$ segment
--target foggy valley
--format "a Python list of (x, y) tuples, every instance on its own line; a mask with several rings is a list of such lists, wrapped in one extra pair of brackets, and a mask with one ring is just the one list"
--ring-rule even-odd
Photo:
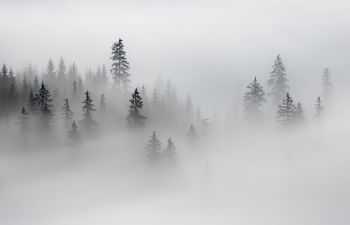
[(349, 56), (349, 3), (345, 1), (259, 1), (255, 0), (243, 1), (143, 1), (42, 1), (2, 0), (0, 6), (0, 144), (0, 225), (7, 225), (156, 225), (160, 224), (243, 225), (346, 225), (350, 223), (350, 125), (348, 60)]

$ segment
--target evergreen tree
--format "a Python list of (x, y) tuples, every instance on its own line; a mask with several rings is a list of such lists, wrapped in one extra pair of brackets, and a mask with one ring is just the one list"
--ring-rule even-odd
[(33, 91), (35, 92), (39, 91), (39, 81), (37, 76), (34, 77), (33, 87)]
[(67, 97), (64, 101), (64, 105), (62, 109), (63, 111), (63, 120), (64, 118), (66, 128), (70, 127), (69, 126), (69, 124), (71, 124), (73, 113), (70, 108), (70, 106), (68, 98)]
[(69, 72), (69, 80), (72, 81), (77, 79), (78, 77), (78, 68), (75, 63), (74, 61), (73, 63), (70, 67)]
[(196, 144), (198, 140), (198, 136), (196, 131), (193, 125), (191, 123), (190, 128), (186, 135), (187, 143), (191, 145), (192, 145)]
[(30, 91), (30, 86), (28, 82), (28, 80), (26, 75), (23, 76), (21, 91), (21, 95), (20, 93), (22, 101), (26, 99)]
[(34, 98), (36, 109), (40, 116), (39, 119), (39, 128), (42, 133), (46, 135), (49, 135), (51, 130), (51, 121), (53, 114), (53, 108), (51, 96), (49, 91), (45, 86), (43, 82), (42, 83), (41, 87), (39, 90), (38, 94), (36, 94)]
[(59, 81), (62, 85), (62, 83), (65, 79), (66, 75), (66, 68), (65, 63), (63, 57), (61, 57), (59, 61), (59, 64), (57, 73), (57, 77)]
[(324, 97), (329, 98), (330, 96), (333, 92), (333, 85), (331, 80), (331, 76), (330, 72), (328, 68), (326, 68), (323, 73), (322, 77), (322, 81), (323, 91)]
[(28, 107), (30, 112), (35, 112), (36, 108), (36, 100), (32, 90), (30, 90), (29, 98), (28, 103)]
[(161, 159), (161, 143), (158, 138), (155, 131), (153, 131), (153, 133), (147, 145), (146, 144), (147, 157), (148, 161), (153, 164), (155, 163), (159, 163)]
[(315, 118), (318, 119), (322, 117), (324, 113), (324, 107), (322, 103), (321, 99), (318, 95), (315, 106)]
[(76, 80), (73, 80), (73, 82), (72, 95), (73, 99), (76, 99), (78, 95), (78, 88)]
[(298, 102), (296, 108), (296, 122), (303, 122), (305, 121), (304, 110), (301, 103)]
[(130, 74), (128, 71), (130, 67), (126, 57), (126, 53), (124, 49), (123, 39), (119, 39), (118, 42), (112, 44), (112, 54), (111, 58), (113, 62), (112, 64), (112, 68), (111, 70), (115, 84), (120, 88), (121, 88), (122, 84), (125, 90), (128, 88)]
[(17, 87), (15, 77), (11, 77), (13, 78), (10, 81), (10, 85), (8, 93), (8, 98), (10, 106), (13, 107), (16, 103), (18, 96)]
[(283, 126), (290, 125), (294, 122), (295, 122), (297, 113), (297, 109), (294, 103), (293, 104), (293, 100), (290, 96), (288, 92), (287, 91), (286, 97), (283, 101), (281, 105), (277, 106), (279, 107), (278, 112), (278, 119), (281, 125)]
[(105, 112), (106, 110), (106, 105), (105, 98), (104, 94), (101, 94), (100, 97), (100, 101), (99, 108), (101, 112)]
[(55, 69), (53, 61), (50, 58), (47, 66), (47, 76), (50, 81), (51, 82), (55, 80)]
[(132, 94), (132, 98), (129, 100), (130, 104), (129, 109), (129, 113), (127, 117), (127, 121), (129, 126), (143, 126), (145, 121), (146, 117), (140, 114), (140, 110), (142, 109), (143, 105), (142, 98), (139, 93), (137, 89), (137, 87), (133, 93)]
[(69, 130), (68, 134), (68, 138), (69, 138), (72, 144), (74, 144), (78, 143), (80, 139), (80, 135), (78, 127), (75, 121), (73, 121), (72, 124), (71, 130)]
[(270, 78), (268, 81), (268, 85), (270, 86), (271, 90), (269, 94), (270, 95), (272, 96), (274, 104), (278, 104), (280, 102), (287, 92), (289, 88), (288, 83), (287, 85), (288, 80), (286, 77), (286, 70), (281, 58), (279, 54), (275, 61), (273, 66), (273, 70), (271, 73)]
[(257, 80), (255, 76), (254, 79), (247, 87), (248, 91), (245, 93), (243, 103), (244, 101), (244, 106), (245, 112), (248, 118), (255, 119), (260, 119), (262, 115), (261, 108), (266, 101), (265, 97), (264, 99), (265, 93), (263, 90), (263, 88)]
[(170, 164), (174, 164), (177, 163), (177, 158), (176, 147), (171, 138), (169, 138), (167, 142), (167, 146), (164, 150), (163, 153), (163, 157), (166, 162)]
[(83, 112), (83, 117), (81, 121), (80, 120), (81, 127), (82, 127), (87, 130), (89, 130), (97, 125), (96, 121), (92, 118), (92, 112), (97, 110), (94, 107), (93, 101), (90, 96), (89, 93), (89, 91), (86, 91), (85, 94), (85, 100), (81, 103), (83, 103), (83, 108), (82, 106)]
[(26, 138), (28, 134), (29, 130), (29, 116), (24, 106), (23, 106), (21, 110), (20, 116), (19, 116), (17, 124), (19, 125), (19, 132), (21, 136), (21, 138)]

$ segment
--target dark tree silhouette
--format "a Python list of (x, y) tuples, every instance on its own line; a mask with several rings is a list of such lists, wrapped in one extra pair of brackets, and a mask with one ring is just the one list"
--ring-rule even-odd
[(315, 109), (315, 118), (318, 119), (322, 118), (324, 113), (324, 106), (323, 106), (321, 98), (318, 96), (316, 100)]
[(281, 58), (278, 54), (275, 61), (273, 66), (273, 70), (270, 75), (270, 79), (268, 81), (268, 85), (269, 85), (271, 89), (269, 94), (272, 98), (274, 104), (278, 104), (280, 103), (287, 92), (289, 88), (288, 83), (287, 85), (288, 80), (286, 77), (286, 70)]
[(100, 97), (100, 101), (99, 106), (100, 112), (105, 112), (106, 110), (106, 105), (105, 98), (104, 94), (101, 94)]
[(146, 117), (140, 114), (140, 110), (142, 109), (143, 105), (142, 98), (139, 93), (137, 89), (137, 87), (134, 92), (132, 94), (132, 98), (129, 100), (130, 104), (129, 109), (129, 113), (127, 117), (127, 121), (129, 126), (131, 127), (136, 126), (143, 126), (145, 121)]
[(68, 133), (68, 137), (70, 140), (71, 144), (77, 144), (80, 140), (80, 134), (78, 128), (78, 127), (75, 121), (73, 121), (71, 127), (71, 131), (70, 129)]
[(290, 96), (288, 92), (287, 91), (286, 97), (283, 101), (281, 105), (277, 106), (279, 107), (278, 112), (278, 120), (282, 126), (287, 126), (293, 124), (294, 121), (295, 123), (296, 117), (296, 113), (297, 109), (294, 103), (293, 104), (293, 100)]
[(304, 122), (305, 120), (304, 110), (301, 103), (298, 102), (296, 108), (296, 122)]
[(253, 119), (258, 119), (262, 117), (262, 115), (261, 108), (266, 101), (265, 97), (264, 99), (265, 93), (262, 87), (257, 80), (255, 76), (254, 79), (247, 87), (248, 91), (245, 93), (243, 103), (244, 101), (244, 106), (245, 112), (247, 117)]
[(128, 71), (130, 67), (126, 57), (126, 53), (124, 49), (123, 39), (119, 39), (118, 42), (112, 44), (112, 54), (111, 58), (113, 62), (111, 71), (113, 76), (113, 79), (116, 85), (120, 88), (123, 86), (125, 90), (127, 90), (130, 80), (129, 81), (130, 74)]
[(147, 158), (148, 162), (153, 164), (158, 163), (161, 161), (161, 143), (158, 138), (155, 131), (153, 131), (152, 135), (147, 145), (146, 144)]
[(187, 143), (191, 145), (192, 145), (196, 144), (198, 140), (198, 136), (196, 131), (193, 125), (191, 123), (190, 128), (186, 135)]
[(24, 137), (25, 138), (26, 138), (29, 132), (29, 115), (26, 110), (24, 106), (23, 106), (20, 113), (17, 124), (19, 125), (19, 134), (21, 135), (22, 141)]
[(322, 78), (322, 80), (323, 94), (325, 98), (329, 98), (333, 92), (333, 85), (331, 80), (331, 76), (330, 72), (328, 68), (326, 68), (323, 73)]
[(62, 109), (63, 111), (63, 118), (65, 123), (65, 127), (68, 128), (72, 121), (73, 113), (71, 110), (68, 98), (67, 97), (64, 101), (64, 105)]
[(178, 162), (176, 150), (176, 147), (171, 138), (169, 138), (167, 142), (167, 146), (163, 151), (163, 158), (167, 164), (176, 164)]
[(85, 94), (85, 100), (82, 102), (83, 106), (82, 108), (83, 112), (83, 116), (82, 120), (80, 120), (81, 127), (85, 129), (85, 130), (89, 130), (97, 125), (96, 121), (92, 118), (92, 112), (97, 110), (94, 107), (93, 101), (90, 96), (89, 93), (89, 91), (86, 91)]

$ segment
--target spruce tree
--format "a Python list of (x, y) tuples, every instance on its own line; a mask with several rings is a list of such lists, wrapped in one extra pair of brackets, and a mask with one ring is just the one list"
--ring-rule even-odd
[(39, 117), (39, 126), (40, 132), (41, 132), (46, 135), (49, 135), (51, 130), (51, 122), (53, 114), (53, 110), (52, 99), (49, 91), (45, 86), (43, 82), (42, 83), (41, 87), (39, 90), (38, 94), (36, 94), (34, 98), (36, 109), (38, 113)]
[(64, 101), (64, 105), (62, 109), (63, 111), (63, 118), (65, 123), (65, 127), (68, 128), (71, 123), (73, 115), (73, 113), (70, 108), (70, 106), (68, 98), (67, 97)]
[(323, 94), (325, 98), (329, 98), (333, 92), (333, 85), (331, 80), (331, 76), (330, 72), (328, 68), (326, 68), (323, 73), (322, 78), (322, 80)]
[(130, 104), (129, 109), (129, 113), (127, 117), (127, 120), (128, 124), (130, 127), (137, 126), (139, 127), (144, 125), (144, 120), (145, 122), (146, 117), (140, 114), (140, 112), (143, 106), (142, 98), (139, 93), (137, 89), (137, 87), (134, 92), (132, 94), (132, 98), (129, 100)]
[(169, 138), (167, 142), (167, 146), (163, 151), (163, 157), (166, 163), (173, 164), (177, 163), (178, 159), (177, 158), (176, 147), (171, 138)]
[(47, 76), (48, 78), (51, 82), (55, 80), (55, 69), (53, 61), (50, 58), (47, 66)]
[(187, 143), (191, 145), (192, 145), (196, 144), (198, 140), (198, 136), (196, 131), (193, 125), (191, 123), (190, 128), (186, 135)]
[(271, 89), (269, 95), (272, 96), (273, 102), (274, 104), (278, 104), (283, 98), (287, 92), (289, 88), (288, 83), (287, 85), (288, 80), (286, 77), (286, 70), (281, 58), (278, 54), (275, 61), (273, 66), (273, 70), (270, 74), (270, 78), (268, 81), (268, 85), (269, 85)]
[(320, 119), (323, 116), (324, 112), (324, 107), (322, 103), (321, 99), (318, 95), (315, 106), (315, 117), (316, 119)]
[(303, 122), (305, 121), (304, 110), (301, 103), (298, 102), (296, 108), (296, 122)]
[(106, 105), (105, 98), (104, 94), (101, 94), (100, 97), (100, 101), (99, 106), (100, 112), (105, 112), (106, 110)]
[(30, 92), (28, 102), (28, 107), (29, 111), (33, 113), (34, 111), (35, 113), (36, 107), (36, 100), (32, 90), (30, 90)]
[(89, 91), (86, 91), (85, 94), (85, 99), (82, 103), (83, 105), (82, 107), (83, 113), (82, 117), (83, 116), (82, 120), (80, 120), (81, 127), (85, 129), (85, 130), (89, 130), (97, 125), (96, 121), (92, 118), (92, 112), (96, 111), (96, 109), (94, 107), (93, 101), (90, 96)]
[(126, 53), (124, 49), (123, 39), (119, 39), (118, 42), (112, 44), (112, 54), (111, 58), (113, 62), (111, 71), (113, 76), (114, 83), (120, 88), (123, 86), (125, 90), (128, 88), (130, 74), (128, 71), (130, 67), (126, 57)]
[(65, 79), (66, 75), (66, 68), (65, 63), (63, 57), (61, 57), (59, 61), (59, 64), (57, 74), (58, 81), (62, 83)]
[(17, 124), (19, 125), (19, 133), (21, 136), (21, 138), (26, 138), (29, 132), (29, 115), (26, 110), (24, 106), (23, 106), (20, 113)]
[(71, 131), (70, 129), (68, 133), (68, 138), (69, 138), (72, 144), (74, 144), (78, 143), (80, 139), (80, 135), (79, 131), (78, 126), (75, 121), (75, 119), (72, 123), (71, 127)]
[(278, 112), (278, 120), (282, 126), (287, 126), (293, 124), (294, 121), (295, 123), (297, 113), (297, 109), (294, 103), (293, 104), (293, 100), (287, 91), (286, 97), (283, 101), (281, 105), (277, 106), (279, 107)]
[(263, 88), (257, 80), (255, 76), (254, 79), (247, 87), (248, 91), (245, 93), (243, 103), (244, 101), (244, 106), (245, 112), (247, 117), (253, 119), (258, 119), (262, 117), (262, 115), (261, 108), (266, 101), (265, 97), (264, 99), (265, 93), (263, 89)]
[(146, 144), (147, 158), (148, 162), (154, 164), (159, 163), (161, 159), (161, 143), (158, 138), (155, 131), (153, 131), (152, 135), (147, 145)]

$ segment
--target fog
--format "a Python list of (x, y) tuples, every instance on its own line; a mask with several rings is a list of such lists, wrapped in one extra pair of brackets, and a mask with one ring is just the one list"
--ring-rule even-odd
[(166, 1), (150, 0), (113, 1), (109, 0), (89, 1), (0, 0), (0, 225), (44, 225), (178, 224), (307, 225), (350, 224), (350, 198), (349, 105), (349, 47), (350, 3), (346, 1), (280, 1), (274, 0), (220, 1)]

